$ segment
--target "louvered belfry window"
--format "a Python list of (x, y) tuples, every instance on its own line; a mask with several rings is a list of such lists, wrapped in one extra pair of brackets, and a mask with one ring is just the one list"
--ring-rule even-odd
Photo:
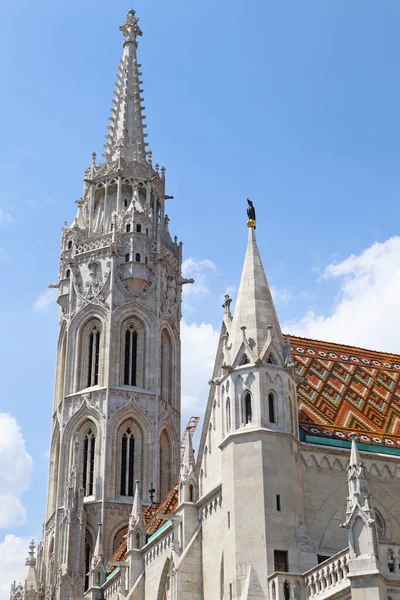
[(137, 386), (137, 341), (138, 337), (136, 329), (131, 324), (125, 333), (125, 341), (124, 364), (124, 385)]
[(127, 430), (123, 433), (121, 443), (121, 464), (120, 487), (120, 496), (133, 496), (134, 484), (134, 466), (135, 444), (135, 440), (131, 429), (127, 427)]
[(88, 348), (87, 371), (87, 387), (98, 385), (99, 381), (99, 369), (100, 347), (100, 331), (97, 325), (94, 325), (92, 329), (90, 330), (88, 338)]
[(95, 435), (92, 429), (88, 429), (83, 441), (83, 466), (82, 470), (83, 476), (83, 480), (82, 484), (84, 489), (85, 496), (92, 496), (94, 491), (94, 474), (95, 452)]

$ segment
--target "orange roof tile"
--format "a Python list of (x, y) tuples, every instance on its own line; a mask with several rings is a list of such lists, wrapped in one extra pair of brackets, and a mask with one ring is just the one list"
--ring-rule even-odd
[(400, 448), (400, 355), (386, 353), (339, 344), (293, 336), (289, 336), (297, 375), (303, 379), (298, 385), (298, 406), (300, 426), (310, 434), (347, 440), (347, 434), (353, 431), (358, 432), (361, 442)]

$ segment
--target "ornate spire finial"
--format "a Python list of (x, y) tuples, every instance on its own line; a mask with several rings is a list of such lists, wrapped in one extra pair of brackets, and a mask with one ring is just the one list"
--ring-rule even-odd
[(252, 201), (248, 198), (247, 199), (248, 204), (247, 213), (248, 217), (247, 226), (255, 229), (256, 227), (256, 215), (254, 206)]
[(35, 552), (35, 543), (34, 539), (32, 539), (29, 548), (29, 555), (27, 559), (25, 564), (28, 566), (34, 566), (36, 565)]
[(137, 37), (142, 35), (142, 31), (138, 25), (139, 19), (136, 15), (136, 13), (133, 9), (129, 10), (126, 18), (124, 24), (120, 26), (120, 30), (124, 36), (124, 44), (129, 43), (135, 43), (137, 46)]

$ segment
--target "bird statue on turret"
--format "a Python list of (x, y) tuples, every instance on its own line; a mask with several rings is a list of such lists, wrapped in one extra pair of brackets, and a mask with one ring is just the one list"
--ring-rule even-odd
[(256, 228), (256, 217), (255, 208), (252, 201), (248, 198), (247, 199), (248, 204), (247, 211), (248, 219), (247, 223), (248, 227)]

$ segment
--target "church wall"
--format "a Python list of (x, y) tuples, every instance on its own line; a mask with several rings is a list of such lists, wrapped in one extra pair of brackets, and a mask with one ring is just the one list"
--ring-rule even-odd
[[(224, 542), (228, 534), (228, 523), (227, 512), (223, 502), (220, 485), (214, 494), (202, 506), (199, 511), (201, 516), (202, 528), (202, 564), (203, 580), (204, 600), (214, 600), (219, 597), (217, 593), (221, 586), (221, 565), (223, 560), (224, 550)], [(225, 593), (225, 597), (229, 598), (229, 594)]]
[[(348, 492), (347, 479), (347, 467), (349, 456), (349, 451), (342, 451), (335, 448), (328, 450), (314, 446), (306, 446), (301, 444), (301, 460), (303, 479), (305, 517), (310, 539), (316, 553), (324, 555), (332, 554), (340, 550), (348, 544), (346, 531), (339, 525), (345, 521), (346, 500)], [(368, 473), (369, 488), (374, 506), (382, 516), (386, 525), (386, 533), (384, 538), (388, 540), (400, 540), (400, 509), (398, 500), (400, 493), (400, 457), (386, 457), (364, 453), (362, 457)]]

